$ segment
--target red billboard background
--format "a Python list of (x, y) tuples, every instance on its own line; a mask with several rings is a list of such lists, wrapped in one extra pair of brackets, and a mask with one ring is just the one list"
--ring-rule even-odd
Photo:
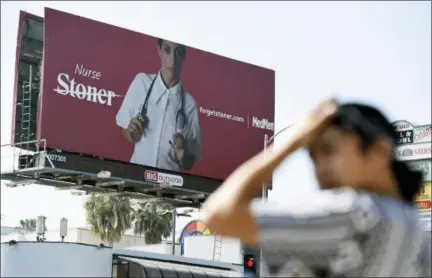
[[(157, 73), (160, 68), (160, 60), (157, 54), (157, 38), (50, 9), (45, 9), (45, 34), (44, 43), (42, 87), (39, 105), (38, 138), (47, 140), (47, 146), (64, 151), (87, 154), (120, 161), (129, 162), (133, 151), (133, 145), (125, 141), (116, 122), (116, 115), (123, 101), (122, 97), (113, 98), (111, 107), (54, 92), (58, 85), (57, 77), (61, 73), (66, 73), (78, 83), (115, 92), (123, 97), (137, 73)], [(187, 54), (184, 64), (181, 79), (182, 85), (196, 100), (201, 131), (202, 159), (197, 161), (189, 174), (223, 180), (241, 163), (263, 149), (264, 134), (272, 135), (274, 131), (252, 127), (252, 116), (274, 122), (274, 104), (275, 100), (274, 85), (274, 71), (217, 55), (186, 46)], [(208, 116), (199, 112), (200, 107), (234, 115), (246, 119), (243, 123), (221, 118)], [(75, 73), (77, 64), (100, 73), (98, 80), (82, 76)]]

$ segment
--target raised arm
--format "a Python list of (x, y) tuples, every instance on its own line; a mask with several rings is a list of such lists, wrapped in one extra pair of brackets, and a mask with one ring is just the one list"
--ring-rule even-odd
[(310, 138), (316, 136), (325, 126), (330, 118), (336, 110), (336, 106), (331, 100), (327, 100), (320, 105), (316, 110), (307, 117), (305, 121), (293, 127), (291, 131), (291, 138), (282, 147), (275, 150), (271, 148), (265, 152), (261, 152), (243, 164), (230, 175), (220, 188), (213, 193), (203, 205), (203, 210), (208, 224), (213, 231), (219, 234), (239, 238), (246, 244), (255, 245), (259, 244), (259, 227), (254, 218), (249, 204), (254, 197), (258, 195), (261, 190), (261, 185), (271, 178), (273, 172), (280, 163), (289, 155), (306, 144)]

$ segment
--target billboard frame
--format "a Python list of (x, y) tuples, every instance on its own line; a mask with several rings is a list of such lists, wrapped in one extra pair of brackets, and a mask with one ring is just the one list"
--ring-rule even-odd
[(24, 21), (27, 19), (33, 20), (44, 24), (44, 18), (33, 14), (28, 13), (24, 11), (20, 11), (19, 15), (17, 39), (16, 52), (15, 62), (14, 81), (13, 95), (12, 112), (11, 133), (10, 142), (12, 145), (18, 142), (16, 137), (16, 129), (17, 125), (16, 121), (18, 94), (19, 93), (20, 65), (22, 61), (23, 50), (22, 47), (22, 43), (24, 36), (23, 28), (24, 26)]
[[(25, 181), (31, 181), (36, 184), (49, 185), (63, 189), (74, 189), (88, 192), (107, 193), (114, 193), (133, 196), (138, 198), (159, 197), (168, 199), (176, 204), (194, 206), (198, 205), (222, 183), (224, 179), (217, 179), (180, 172), (176, 172), (152, 167), (98, 157), (90, 154), (77, 153), (54, 149), (47, 144), (47, 140), (40, 137), (42, 102), (43, 69), (44, 53), (41, 59), (41, 76), (38, 99), (36, 106), (36, 138), (21, 139), (16, 134), (20, 124), (19, 111), (19, 72), (22, 59), (22, 42), (24, 38), (25, 20), (30, 19), (45, 25), (46, 19), (21, 10), (19, 18), (15, 67), (15, 71), (11, 141), (9, 147), (14, 148), (14, 153), (19, 152), (14, 159), (14, 170), (1, 173), (1, 179), (12, 181), (16, 184)], [(183, 183), (178, 186), (171, 184), (150, 182), (143, 177), (146, 172), (152, 172), (181, 177)], [(100, 172), (110, 172), (109, 177), (99, 177)], [(275, 132), (268, 130), (268, 136), (272, 136)], [(18, 159), (18, 168), (15, 169), (16, 159)], [(44, 162), (41, 164), (39, 157), (43, 157)], [(33, 154), (21, 154), (28, 151)], [(36, 166), (35, 161), (39, 161)], [(20, 162), (25, 161), (24, 165)]]
[[(22, 149), (14, 148), (13, 156), (19, 166), (9, 171), (2, 171), (0, 178), (9, 181), (6, 186), (13, 187), (21, 185), (34, 184), (53, 186), (61, 190), (75, 190), (84, 191), (87, 195), (92, 193), (123, 196), (140, 199), (159, 197), (177, 207), (198, 207), (214, 189), (208, 192), (163, 185), (133, 178), (140, 173), (144, 174), (146, 170), (155, 170), (150, 167), (106, 160), (95, 157), (90, 157), (76, 154), (44, 149), (44, 139), (30, 142), (25, 142), (21, 144), (34, 144), (40, 151), (24, 153)], [(194, 176), (184, 177), (186, 183), (193, 183), (202, 188), (201, 179), (205, 179), (205, 183), (209, 186), (219, 187), (220, 181), (215, 180), (210, 185), (207, 178), (201, 178)], [(11, 145), (4, 145), (1, 147), (11, 147)], [(62, 161), (65, 157), (67, 162)]]

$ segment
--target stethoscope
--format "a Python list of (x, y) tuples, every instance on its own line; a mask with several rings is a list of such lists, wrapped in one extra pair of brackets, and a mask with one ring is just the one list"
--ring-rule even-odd
[[(176, 114), (176, 120), (175, 124), (176, 132), (181, 132), (185, 129), (187, 119), (184, 110), (184, 91), (183, 86), (180, 85), (181, 95), (181, 105)], [(152, 80), (152, 82), (147, 92), (145, 100), (143, 105), (142, 105), (139, 117), (142, 121), (147, 118), (147, 114), (149, 98), (152, 92), (157, 76)]]

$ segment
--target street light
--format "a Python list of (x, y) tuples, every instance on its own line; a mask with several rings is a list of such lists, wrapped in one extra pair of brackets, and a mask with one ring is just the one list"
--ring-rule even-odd
[(193, 209), (189, 209), (184, 211), (181, 213), (177, 213), (177, 212), (176, 208), (173, 209), (172, 220), (172, 255), (175, 255), (175, 244), (176, 240), (175, 236), (176, 232), (176, 218), (180, 216), (188, 217), (192, 217), (191, 216), (189, 213), (193, 212)]
[[(276, 136), (280, 134), (285, 131), (291, 127), (292, 127), (292, 124), (291, 124), (282, 129), (275, 133), (272, 137), (268, 138), (268, 136), (269, 135), (265, 134), (264, 139), (264, 150), (265, 152), (268, 146), (268, 145), (272, 143)], [(263, 183), (262, 188), (262, 201), (265, 202), (267, 201), (268, 197), (268, 191), (267, 184), (265, 183)], [(263, 251), (261, 247), (260, 252), (260, 264), (259, 269), (260, 273), (260, 277), (264, 277), (263, 258)]]
[[(280, 134), (285, 131), (291, 127), (292, 127), (292, 124), (291, 124), (280, 130), (271, 137), (269, 139), (267, 134), (265, 134), (264, 139), (264, 151), (267, 149), (268, 145), (272, 143), (276, 136)], [(268, 198), (268, 189), (266, 183), (263, 183), (262, 188), (262, 199), (265, 200)]]

